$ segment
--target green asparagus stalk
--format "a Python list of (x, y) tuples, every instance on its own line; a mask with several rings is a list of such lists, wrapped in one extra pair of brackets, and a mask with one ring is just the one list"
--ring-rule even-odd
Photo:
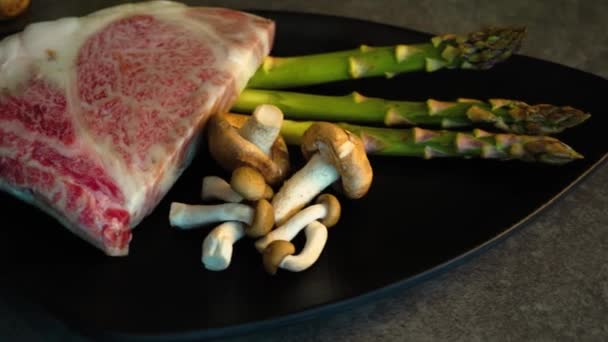
[(272, 104), (280, 108), (288, 119), (302, 120), (342, 121), (358, 123), (383, 124), (387, 126), (433, 126), (447, 128), (471, 126), (477, 124), (491, 125), (501, 130), (521, 134), (554, 134), (579, 124), (590, 118), (589, 114), (569, 106), (560, 107), (547, 104), (530, 105), (521, 101), (502, 99), (491, 99), (487, 102), (473, 99), (460, 99), (450, 102), (431, 99), (424, 102), (398, 101), (363, 96), (356, 92), (343, 96), (327, 96), (272, 90), (244, 89), (232, 109), (238, 112), (252, 112), (259, 104)]
[[(517, 135), (510, 133), (493, 134), (479, 129), (475, 129), (469, 132), (462, 132), (443, 130), (432, 130), (416, 127), (405, 129), (370, 127), (343, 123), (335, 123), (360, 137), (364, 143), (368, 154), (375, 155), (418, 157), (428, 159), (438, 157), (479, 158), (505, 160), (516, 159), (531, 162), (538, 162), (552, 164), (564, 164), (583, 157), (569, 146), (555, 138), (546, 136)], [(284, 120), (281, 129), (281, 135), (289, 145), (300, 145), (302, 136), (306, 130), (315, 121), (302, 121)], [(243, 122), (247, 115), (229, 114), (228, 119), (236, 125)]]
[(524, 27), (510, 27), (506, 28), (490, 28), (463, 36), (452, 34), (446, 34), (433, 37), (429, 42), (417, 44), (374, 47), (363, 45), (358, 49), (294, 57), (266, 57), (262, 65), (250, 80), (247, 87), (262, 89), (275, 89), (324, 83), (335, 81), (386, 75), (384, 76), (391, 77), (399, 73), (419, 71), (430, 72), (444, 68), (457, 68), (482, 70), (487, 69), (506, 59), (519, 49), (526, 32)]

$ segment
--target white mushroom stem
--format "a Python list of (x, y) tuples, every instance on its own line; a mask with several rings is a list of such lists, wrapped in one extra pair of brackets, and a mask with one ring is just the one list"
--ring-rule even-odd
[(281, 240), (290, 241), (305, 227), (316, 220), (322, 219), (327, 215), (328, 211), (327, 207), (323, 204), (315, 204), (305, 208), (293, 216), (286, 222), (255, 242), (255, 246), (258, 251), (263, 252), (266, 247), (275, 240)]
[(318, 221), (314, 221), (307, 225), (305, 230), (306, 238), (306, 242), (301, 252), (297, 255), (289, 255), (284, 258), (279, 265), (280, 268), (291, 271), (296, 272), (305, 270), (314, 264), (318, 259), (326, 243), (328, 236), (328, 230), (323, 224)]
[(230, 265), (233, 252), (233, 244), (240, 239), (245, 236), (245, 227), (242, 222), (234, 221), (229, 221), (219, 225), (209, 233), (203, 242), (202, 247), (202, 262), (206, 269), (213, 271), (220, 271), (225, 269)]
[(174, 202), (171, 205), (169, 217), (171, 226), (183, 229), (189, 229), (213, 223), (229, 221), (238, 221), (243, 222), (250, 226), (254, 217), (254, 209), (244, 204), (234, 203), (227, 203), (216, 205), (190, 205), (182, 203)]
[(250, 117), (245, 122), (239, 131), (240, 135), (260, 148), (266, 155), (270, 155), (271, 149), (280, 132), (280, 130), (283, 120), (283, 114), (281, 110), (275, 106), (264, 104), (258, 106)]
[(237, 203), (243, 201), (243, 197), (236, 192), (232, 189), (230, 183), (223, 179), (217, 176), (207, 176), (203, 178), (201, 192), (201, 200), (211, 200), (218, 199), (226, 202)]
[(332, 163), (328, 162), (317, 152), (310, 159), (306, 165), (295, 173), (289, 180), (285, 181), (283, 185), (273, 198), (272, 203), (275, 214), (275, 222), (282, 222), (291, 215), (309, 202), (326, 188), (338, 179), (340, 175)]

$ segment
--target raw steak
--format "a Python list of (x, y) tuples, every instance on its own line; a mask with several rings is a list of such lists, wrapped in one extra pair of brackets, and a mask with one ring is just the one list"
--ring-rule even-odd
[(5, 38), (0, 43), (0, 188), (44, 210), (59, 220), (63, 225), (110, 255), (127, 255), (132, 229), (152, 211), (191, 160), (199, 133), (210, 114), (228, 109), (271, 48), (274, 32), (274, 22), (249, 14), (221, 8), (190, 7), (177, 3), (163, 1), (116, 6), (79, 18), (68, 18), (30, 25), (22, 33)]

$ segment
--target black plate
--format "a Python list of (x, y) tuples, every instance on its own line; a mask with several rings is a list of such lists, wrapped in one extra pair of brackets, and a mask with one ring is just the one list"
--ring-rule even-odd
[[(355, 90), (371, 96), (418, 100), (434, 97), (439, 99), (509, 97), (534, 103), (545, 102), (578, 107), (595, 115), (587, 122), (558, 137), (586, 156), (584, 160), (561, 166), (477, 160), (424, 160), (412, 158), (371, 158), (376, 176), (371, 192), (361, 201), (344, 201), (344, 218), (330, 233), (330, 239), (320, 259), (314, 267), (303, 273), (281, 273), (274, 277), (264, 274), (259, 255), (248, 240), (237, 243), (231, 268), (218, 274), (204, 270), (200, 263), (201, 243), (208, 229), (185, 233), (170, 229), (167, 218), (170, 201), (197, 202), (201, 177), (207, 174), (224, 175), (203, 151), (155, 211), (137, 228), (129, 258), (108, 258), (66, 231), (50, 218), (7, 195), (0, 195), (4, 226), (0, 233), (0, 263), (6, 288), (75, 328), (94, 334), (194, 338), (217, 336), (306, 318), (370, 298), (388, 289), (411, 284), (459, 262), (505, 237), (556, 199), (605, 158), (608, 146), (602, 130), (608, 123), (603, 113), (604, 99), (594, 94), (608, 94), (605, 79), (559, 65), (516, 55), (506, 63), (486, 72), (446, 71), (405, 75), (391, 79), (372, 79), (338, 83), (305, 89), (310, 92), (341, 94)], [(335, 17), (291, 13), (257, 12), (278, 21), (274, 55), (290, 55), (352, 48), (362, 43), (375, 45), (425, 41), (429, 35), (384, 25)]]

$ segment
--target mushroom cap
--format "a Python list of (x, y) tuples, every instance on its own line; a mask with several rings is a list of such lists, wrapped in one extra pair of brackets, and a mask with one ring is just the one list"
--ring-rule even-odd
[(264, 199), (271, 200), (274, 195), (274, 190), (267, 184), (266, 184), (263, 196), (261, 197)]
[(267, 184), (262, 174), (255, 169), (248, 166), (242, 166), (233, 170), (230, 182), (231, 188), (245, 199), (249, 201), (256, 201), (264, 197)]
[[(212, 116), (207, 123), (208, 147), (211, 155), (223, 169), (230, 171), (242, 166), (248, 166), (257, 170), (261, 173), (268, 184), (273, 185), (277, 184), (286, 177), (289, 171), (290, 164), (287, 146), (284, 140), (280, 136), (274, 143), (271, 150), (270, 156), (266, 155), (262, 150), (239, 134), (238, 127), (229, 122), (226, 115), (218, 113)], [(241, 124), (245, 121), (235, 120), (230, 120), (236, 124)]]
[(31, 0), (10, 0), (8, 1), (0, 1), (0, 19), (2, 20), (15, 17), (23, 13), (30, 6)]
[(303, 154), (308, 159), (316, 153), (320, 153), (326, 161), (332, 163), (341, 176), (342, 188), (344, 193), (348, 198), (355, 199), (363, 197), (369, 190), (373, 177), (373, 173), (371, 165), (367, 157), (363, 141), (353, 133), (338, 126), (327, 122), (317, 122), (310, 126), (303, 134), (301, 148)]
[(254, 217), (251, 225), (246, 230), (246, 235), (252, 238), (258, 238), (268, 234), (274, 225), (274, 211), (272, 205), (265, 199), (260, 199), (256, 205)]
[(341, 215), (341, 206), (338, 200), (334, 195), (328, 194), (323, 194), (317, 197), (316, 203), (325, 205), (327, 209), (327, 215), (319, 222), (328, 228), (334, 226), (338, 222)]
[(286, 256), (295, 254), (295, 246), (291, 242), (284, 240), (275, 240), (265, 248), (263, 254), (263, 264), (265, 269), (270, 275), (275, 275), (281, 262)]

